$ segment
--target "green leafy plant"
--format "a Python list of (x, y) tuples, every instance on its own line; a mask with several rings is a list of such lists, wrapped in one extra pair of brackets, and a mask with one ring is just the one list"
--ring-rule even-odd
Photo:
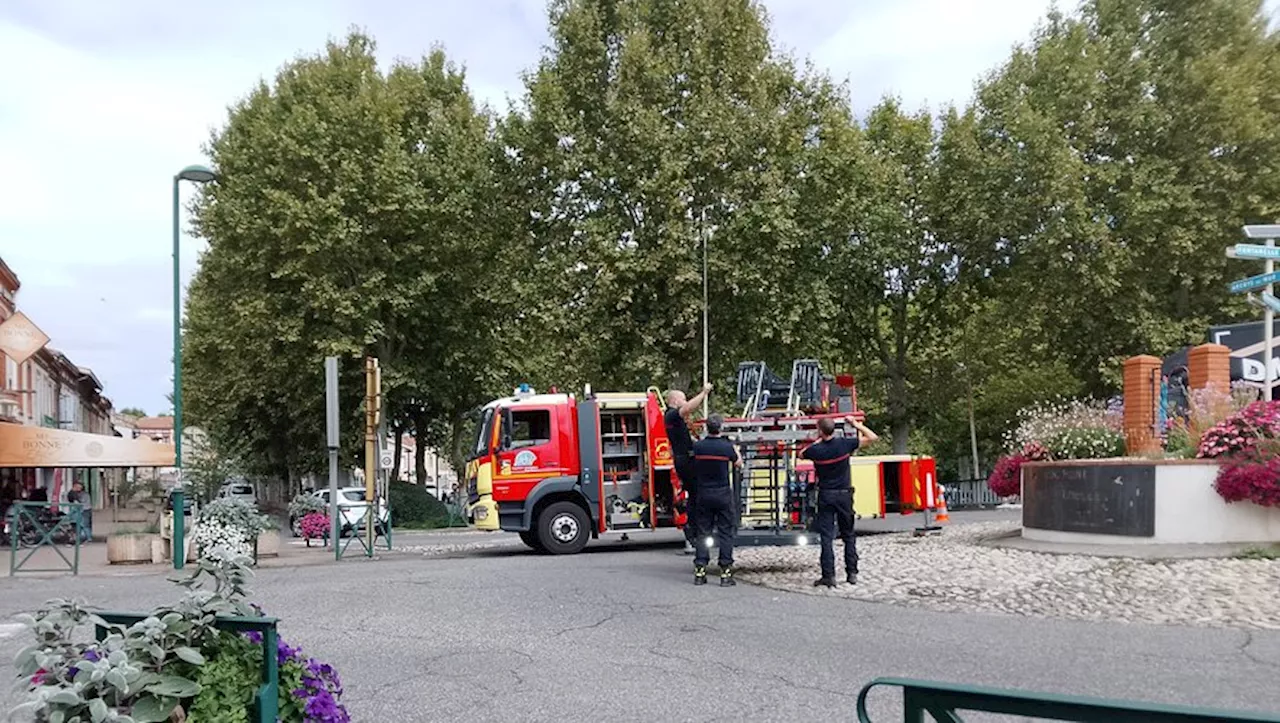
[[(20, 651), (14, 662), (28, 699), (13, 710), (15, 717), (32, 717), (43, 723), (158, 723), (175, 720), (217, 723), (245, 721), (259, 682), (263, 638), (255, 633), (237, 634), (216, 629), (219, 616), (258, 616), (262, 612), (247, 602), (251, 575), (248, 558), (199, 561), (189, 576), (174, 581), (188, 591), (175, 605), (155, 608), (134, 625), (110, 625), (80, 601), (54, 600), (33, 615), (21, 616), (35, 641)], [(336, 671), (277, 640), (280, 690), (280, 722), (293, 723), (316, 721), (350, 721), (341, 701), (342, 690)], [(107, 630), (103, 641), (87, 644), (77, 630), (84, 624), (94, 624)]]
[(224, 632), (219, 635), (209, 662), (201, 668), (196, 681), (200, 686), (200, 693), (195, 697), (187, 714), (187, 723), (248, 723), (254, 691), (258, 683), (261, 649), (243, 636)]
[(425, 529), (449, 526), (451, 520), (448, 509), (442, 502), (420, 485), (405, 482), (393, 481), (390, 486), (389, 501), (394, 523), (398, 527)]
[(325, 504), (320, 498), (313, 494), (305, 493), (298, 495), (291, 500), (288, 507), (288, 512), (291, 519), (300, 519), (313, 512), (327, 514), (327, 509)]

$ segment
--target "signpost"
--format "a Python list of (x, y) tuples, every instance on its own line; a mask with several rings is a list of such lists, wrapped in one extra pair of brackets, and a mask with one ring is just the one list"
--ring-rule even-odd
[(1265, 225), (1248, 225), (1243, 227), (1244, 234), (1248, 239), (1262, 239), (1266, 245), (1246, 244), (1237, 244), (1227, 250), (1228, 258), (1264, 260), (1265, 266), (1264, 274), (1240, 280), (1230, 285), (1233, 293), (1264, 287), (1261, 297), (1264, 308), (1264, 367), (1263, 400), (1272, 401), (1272, 384), (1271, 365), (1274, 336), (1274, 315), (1280, 308), (1280, 302), (1274, 295), (1274, 284), (1280, 277), (1275, 270), (1275, 260), (1280, 257), (1280, 250), (1274, 243), (1280, 236), (1280, 224)]
[(1280, 281), (1280, 272), (1275, 272), (1268, 274), (1264, 274), (1243, 279), (1232, 282), (1229, 288), (1232, 293), (1239, 293), (1270, 285)]
[(327, 443), (329, 458), (330, 539), (332, 543), (336, 562), (341, 559), (341, 551), (337, 536), (340, 532), (338, 482), (339, 471), (338, 460), (340, 434), (339, 421), (338, 382), (338, 357), (325, 357)]

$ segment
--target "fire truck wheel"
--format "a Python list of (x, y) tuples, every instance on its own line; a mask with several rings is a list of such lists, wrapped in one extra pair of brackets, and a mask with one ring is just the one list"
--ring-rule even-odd
[(535, 551), (542, 552), (543, 548), (538, 538), (536, 529), (527, 531), (519, 532), (519, 536), (522, 542)]
[(545, 508), (539, 516), (537, 535), (544, 549), (551, 554), (574, 554), (580, 552), (588, 542), (590, 533), (587, 513), (578, 505), (572, 502), (556, 502)]

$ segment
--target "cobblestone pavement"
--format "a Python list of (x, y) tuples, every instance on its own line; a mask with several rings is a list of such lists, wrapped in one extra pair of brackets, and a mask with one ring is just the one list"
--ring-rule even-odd
[[(745, 549), (737, 554), (739, 579), (774, 589), (830, 597), (905, 605), (938, 611), (981, 612), (1074, 619), (1280, 630), (1280, 560), (1217, 559), (1157, 561), (1039, 553), (990, 547), (978, 541), (1018, 530), (1015, 524), (988, 522), (947, 527), (942, 535), (924, 537), (896, 534), (859, 538), (861, 572), (857, 586), (842, 584), (834, 589), (812, 587), (818, 573), (818, 547)], [(843, 560), (841, 546), (837, 543), (836, 560)]]

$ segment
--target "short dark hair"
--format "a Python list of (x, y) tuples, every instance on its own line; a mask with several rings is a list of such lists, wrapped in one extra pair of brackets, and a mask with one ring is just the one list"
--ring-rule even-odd
[(706, 425), (708, 433), (713, 436), (718, 435), (721, 433), (723, 427), (724, 419), (721, 414), (712, 414), (707, 420)]
[(817, 426), (820, 433), (824, 436), (830, 436), (834, 434), (835, 430), (835, 424), (833, 420), (829, 418), (820, 418), (817, 422)]

